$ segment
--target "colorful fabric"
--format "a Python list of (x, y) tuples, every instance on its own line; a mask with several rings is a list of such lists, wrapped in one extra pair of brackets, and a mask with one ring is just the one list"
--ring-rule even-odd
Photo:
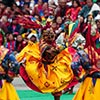
[(73, 77), (73, 73), (70, 66), (72, 60), (72, 56), (70, 54), (68, 50), (68, 48), (67, 48), (57, 55), (53, 63), (49, 64), (48, 63), (45, 67), (41, 60), (42, 59), (40, 55), (39, 46), (39, 44), (29, 43), (21, 52), (17, 57), (18, 62), (20, 62), (24, 59), (26, 59), (24, 64), (25, 66), (25, 70), (29, 78), (33, 84), (37, 87), (38, 87), (39, 90), (44, 93), (48, 93), (49, 91), (49, 93), (54, 92), (52, 93), (58, 92), (64, 89), (64, 88), (68, 86), (71, 81)]
[(96, 64), (98, 60), (100, 57), (100, 48), (95, 47), (98, 45), (96, 43), (100, 36), (98, 32), (93, 36), (91, 34), (91, 26), (89, 23), (88, 28), (88, 30), (86, 36), (86, 45), (85, 46), (87, 54), (88, 52), (89, 58), (94, 66), (93, 68), (93, 72), (97, 70), (99, 71), (99, 68), (97, 68)]
[(70, 17), (71, 21), (75, 22), (77, 19), (78, 14), (81, 9), (81, 7), (77, 7), (75, 8), (74, 7), (70, 8), (68, 11), (67, 9), (66, 16), (69, 15), (70, 15)]
[(78, 20), (75, 21), (77, 22), (69, 24), (69, 36), (72, 37), (73, 37), (73, 36), (77, 31), (78, 33), (79, 28), (79, 24), (80, 25)]
[(0, 46), (0, 65), (1, 63), (1, 62), (4, 58), (8, 52), (9, 50), (3, 46)]
[(82, 50), (77, 50), (79, 51), (75, 53), (73, 57), (71, 67), (75, 76), (80, 79), (84, 77), (85, 73), (84, 69), (85, 70), (89, 70), (91, 67), (90, 60), (89, 62), (89, 57), (86, 52)]
[[(99, 72), (100, 70), (98, 66), (96, 66), (96, 64), (98, 60), (97, 61), (98, 57), (99, 57), (96, 51), (90, 46), (89, 45), (87, 50), (86, 48), (84, 53), (80, 52), (78, 52), (78, 56), (80, 56), (80, 57), (77, 62), (73, 62), (72, 65), (73, 70), (74, 68), (74, 72), (75, 74), (79, 73), (79, 65), (82, 65), (82, 67), (84, 70), (84, 74), (82, 76), (81, 80), (80, 80), (82, 83), (78, 91), (73, 99), (74, 100), (97, 100), (95, 99), (99, 98), (99, 91), (100, 87), (99, 85), (100, 81), (99, 77), (100, 79), (100, 74)], [(93, 59), (96, 58), (97, 58), (97, 59)]]
[(0, 44), (5, 46), (6, 42), (6, 39), (4, 31), (0, 28), (0, 32), (2, 36), (3, 40), (2, 42), (4, 43), (0, 43)]
[(74, 97), (73, 100), (97, 100), (97, 98), (100, 98), (100, 92), (99, 94), (100, 88), (100, 84), (99, 86), (100, 82), (100, 81), (99, 77), (96, 81), (96, 85), (94, 87), (92, 80), (92, 79), (93, 78), (89, 77), (85, 79), (84, 82), (83, 81), (78, 91)]
[(0, 87), (0, 100), (20, 100), (17, 94), (15, 89), (12, 84), (5, 81), (3, 81), (3, 85), (1, 89)]
[(6, 43), (6, 48), (8, 48), (9, 49), (9, 53), (13, 52), (15, 49), (15, 41), (14, 40)]

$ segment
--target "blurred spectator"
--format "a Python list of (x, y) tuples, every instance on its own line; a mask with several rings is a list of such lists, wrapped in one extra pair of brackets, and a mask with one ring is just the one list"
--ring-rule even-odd
[(100, 14), (98, 14), (96, 18), (95, 17), (95, 21), (97, 26), (97, 30), (100, 34)]
[(79, 16), (78, 16), (80, 19), (82, 23), (83, 21), (83, 19), (87, 18), (89, 14), (93, 14), (93, 17), (96, 17), (100, 10), (100, 7), (96, 4), (92, 2), (94, 1), (90, 0), (86, 0), (86, 4), (79, 13)]
[(81, 6), (79, 1), (77, 0), (73, 0), (72, 5), (71, 9), (70, 7), (69, 10), (66, 11), (66, 17), (72, 21), (75, 22), (78, 17), (78, 14), (81, 9)]
[[(35, 2), (35, 4), (37, 4), (39, 0), (34, 0)], [(42, 2), (48, 2), (48, 0), (42, 0)]]
[(2, 16), (0, 22), (0, 27), (5, 33), (8, 32), (7, 25), (7, 16)]
[(67, 3), (66, 0), (58, 0), (58, 2), (59, 6), (57, 7), (55, 11), (56, 11), (56, 16), (59, 16), (64, 17), (67, 10), (68, 10), (69, 6), (65, 4)]
[(7, 43), (6, 44), (6, 48), (10, 49), (9, 50), (9, 54), (10, 53), (15, 51), (15, 42), (14, 37), (12, 33), (8, 33)]
[(4, 4), (10, 7), (11, 7), (14, 2), (14, 0), (2, 0)]
[(34, 43), (38, 42), (37, 41), (37, 35), (32, 33), (30, 33), (27, 38)]
[(61, 17), (62, 16), (57, 16), (56, 20), (57, 28), (58, 29), (61, 25), (63, 21)]
[(29, 2), (25, 2), (23, 6), (23, 10), (22, 10), (24, 14), (30, 15), (30, 8), (29, 7), (30, 3)]
[(12, 14), (11, 7), (6, 7), (4, 10), (3, 15), (7, 16), (8, 19)]
[(0, 19), (3, 15), (3, 13), (6, 7), (2, 1), (0, 1)]
[(12, 19), (12, 22), (9, 24), (8, 29), (9, 32), (15, 34), (13, 35), (18, 35), (20, 32), (21, 26), (18, 24), (16, 19), (15, 18), (14, 16)]
[(36, 1), (32, 0), (30, 2), (30, 14), (32, 14), (32, 9), (33, 11), (35, 4), (35, 2)]
[(39, 15), (40, 10), (42, 10), (43, 5), (43, 1), (42, 0), (38, 0), (38, 1), (34, 8), (32, 12), (32, 15), (36, 15), (34, 14)]
[(58, 5), (58, 0), (49, 0), (49, 3), (55, 3), (53, 4)]
[(20, 35), (17, 35), (15, 43), (15, 49), (17, 52), (18, 54), (27, 44), (22, 37), (22, 35), (18, 34)]

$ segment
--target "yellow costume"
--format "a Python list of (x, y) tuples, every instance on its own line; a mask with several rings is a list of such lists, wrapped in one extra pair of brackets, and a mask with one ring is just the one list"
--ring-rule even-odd
[(20, 100), (17, 94), (15, 89), (12, 84), (7, 82), (6, 82), (4, 79), (2, 88), (0, 88), (0, 100)]
[(87, 77), (81, 85), (78, 91), (73, 99), (74, 100), (97, 100), (97, 98), (100, 98), (100, 79), (98, 79), (96, 80), (96, 84), (94, 87), (92, 81), (93, 81), (92, 78), (88, 77), (88, 79)]
[[(90, 68), (89, 65), (86, 67), (89, 67), (86, 71), (85, 69), (86, 74), (88, 70), (88, 72), (87, 77), (85, 77), (78, 91), (74, 97), (73, 100), (97, 100), (97, 98), (100, 98), (100, 91), (99, 93), (100, 89), (100, 54), (99, 56), (92, 46), (91, 49), (89, 45), (87, 50), (86, 48), (85, 51), (85, 53), (86, 51), (88, 55), (89, 53), (88, 57), (91, 59), (88, 59), (92, 61), (92, 65), (90, 65)], [(91, 50), (88, 54), (88, 50), (89, 49)], [(93, 57), (93, 55), (95, 57), (95, 61)], [(84, 64), (87, 63), (86, 61)]]
[(36, 44), (29, 42), (29, 43), (21, 52), (17, 57), (17, 61), (20, 62), (24, 59), (25, 60), (24, 64), (25, 66), (25, 70), (28, 75), (28, 76), (31, 81), (42, 93), (46, 93), (51, 92), (49, 93), (53, 92), (52, 93), (58, 92), (62, 90), (69, 85), (73, 77), (73, 75), (70, 65), (71, 65), (72, 57), (69, 52), (67, 48), (59, 53), (54, 59), (54, 62), (50, 64), (46, 64), (48, 65), (46, 66), (45, 67), (41, 60), (42, 59), (40, 55), (41, 55), (39, 48), (39, 44), (38, 43)]
[[(10, 80), (11, 78), (10, 78), (10, 75), (12, 77), (12, 75), (10, 73), (11, 73), (11, 71), (9, 71), (10, 73), (8, 73), (8, 71), (10, 68), (9, 68), (9, 65), (7, 66), (8, 69), (7, 70), (4, 68), (4, 66), (2, 66), (2, 62), (3, 62), (3, 60), (5, 59), (5, 61), (8, 61), (6, 60), (7, 59), (7, 57), (10, 57), (7, 54), (8, 53), (8, 49), (4, 48), (4, 46), (0, 46), (0, 100), (20, 100), (16, 92), (16, 90), (15, 90), (14, 86), (11, 84), (11, 82), (6, 82), (9, 81), (9, 80), (12, 81), (12, 80)], [(6, 57), (6, 55), (8, 56)], [(12, 61), (11, 59), (10, 61)], [(5, 58), (6, 57), (6, 59)], [(6, 65), (6, 63), (5, 64)], [(7, 71), (5, 72), (5, 71)], [(8, 77), (9, 76), (9, 78)], [(14, 66), (15, 67), (15, 66)], [(14, 75), (15, 75), (15, 74)]]

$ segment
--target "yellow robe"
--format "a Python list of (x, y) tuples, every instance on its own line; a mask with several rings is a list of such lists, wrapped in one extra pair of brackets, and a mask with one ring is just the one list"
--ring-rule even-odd
[(73, 100), (99, 100), (100, 96), (100, 79), (97, 79), (96, 82), (95, 87), (92, 82), (92, 78), (88, 77), (88, 79), (87, 77), (81, 85), (78, 91), (74, 97)]
[(45, 70), (44, 64), (41, 61), (41, 59), (39, 47), (38, 43), (36, 44), (35, 44), (31, 42), (29, 42), (29, 43), (21, 52), (17, 57), (17, 61), (20, 62), (24, 59), (26, 59), (25, 64), (24, 62), (25, 66), (25, 70), (27, 73), (28, 74), (29, 78), (35, 86), (39, 88), (39, 90), (43, 92), (44, 93), (54, 92), (52, 93), (58, 92), (62, 90), (66, 87), (68, 86), (71, 81), (73, 77), (73, 73), (70, 66), (71, 65), (72, 57), (69, 52), (67, 48), (57, 55), (54, 61), (54, 62), (55, 63), (49, 64), (46, 66), (48, 70)]
[(12, 84), (7, 82), (6, 82), (4, 79), (2, 88), (0, 88), (0, 100), (20, 100), (17, 94), (15, 89)]
[[(79, 89), (73, 99), (74, 100), (99, 100), (100, 96), (100, 78), (97, 78), (96, 81), (95, 85), (93, 85), (93, 78), (91, 77), (87, 77), (82, 83)], [(89, 54), (89, 58), (92, 59), (93, 62), (94, 60), (91, 54), (88, 53), (88, 49), (87, 48), (91, 48), (93, 54), (95, 54), (96, 59), (99, 59), (100, 58), (100, 54), (99, 56), (98, 53), (94, 50), (95, 49), (89, 46), (85, 49), (85, 51)], [(97, 71), (99, 72), (100, 70), (99, 68), (97, 68), (93, 65), (91, 69), (90, 75), (91, 74)]]
[[(2, 80), (3, 82), (2, 88), (0, 88), (0, 100), (20, 100), (13, 85), (10, 83), (6, 82), (6, 80)], [(8, 49), (3, 46), (0, 46), (0, 65), (1, 63), (8, 51)], [(3, 68), (0, 66), (0, 73), (3, 73), (1, 74), (5, 73)]]

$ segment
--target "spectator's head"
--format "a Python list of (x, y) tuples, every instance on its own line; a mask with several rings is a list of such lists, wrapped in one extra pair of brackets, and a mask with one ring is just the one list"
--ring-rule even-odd
[(61, 8), (64, 8), (66, 5), (66, 0), (58, 0), (58, 3)]
[(15, 26), (17, 23), (17, 19), (16, 21), (15, 17), (12, 18), (12, 22)]
[(100, 68), (100, 58), (99, 58), (96, 63), (97, 68)]
[(30, 33), (27, 38), (34, 43), (37, 42), (37, 34)]
[(42, 5), (43, 3), (43, 1), (42, 0), (38, 0), (38, 5)]
[(1, 22), (6, 23), (7, 21), (7, 16), (3, 15), (1, 18)]
[(24, 3), (24, 8), (27, 9), (25, 8), (29, 8), (29, 3), (27, 2)]
[(56, 19), (56, 23), (59, 25), (63, 24), (62, 23), (62, 19), (59, 15)]
[(51, 24), (53, 25), (51, 26), (53, 30), (56, 30), (57, 26), (57, 23), (55, 21)]
[(88, 7), (91, 7), (93, 5), (93, 1), (91, 0), (86, 0), (86, 3)]
[(8, 41), (10, 41), (14, 40), (14, 37), (12, 33), (9, 33), (8, 37)]
[(23, 0), (26, 2), (30, 2), (30, 0)]
[(16, 8), (14, 8), (14, 12), (17, 14), (22, 14), (21, 7), (22, 6), (16, 6)]
[(100, 29), (100, 18), (97, 22), (97, 28)]
[(44, 16), (47, 17), (48, 17), (49, 13), (49, 10), (48, 3), (44, 3), (42, 7), (44, 12)]
[(13, 2), (12, 9), (16, 9), (17, 5), (18, 4), (14, 3)]
[(23, 40), (22, 35), (19, 34), (18, 36), (17, 34), (16, 41), (21, 42)]
[(5, 15), (11, 14), (11, 7), (6, 7), (3, 13)]
[(39, 22), (41, 19), (39, 15), (34, 15), (34, 16)]
[(51, 7), (49, 7), (49, 15), (51, 15), (55, 16), (55, 13), (53, 8)]
[(4, 9), (6, 7), (2, 1), (0, 1), (0, 9)]
[(72, 3), (73, 7), (76, 7), (81, 6), (79, 0), (73, 0)]
[(30, 41), (34, 42), (34, 44), (37, 40), (36, 36), (34, 35), (32, 35), (30, 39)]
[(96, 23), (98, 29), (100, 29), (100, 15), (99, 13), (95, 19)]

